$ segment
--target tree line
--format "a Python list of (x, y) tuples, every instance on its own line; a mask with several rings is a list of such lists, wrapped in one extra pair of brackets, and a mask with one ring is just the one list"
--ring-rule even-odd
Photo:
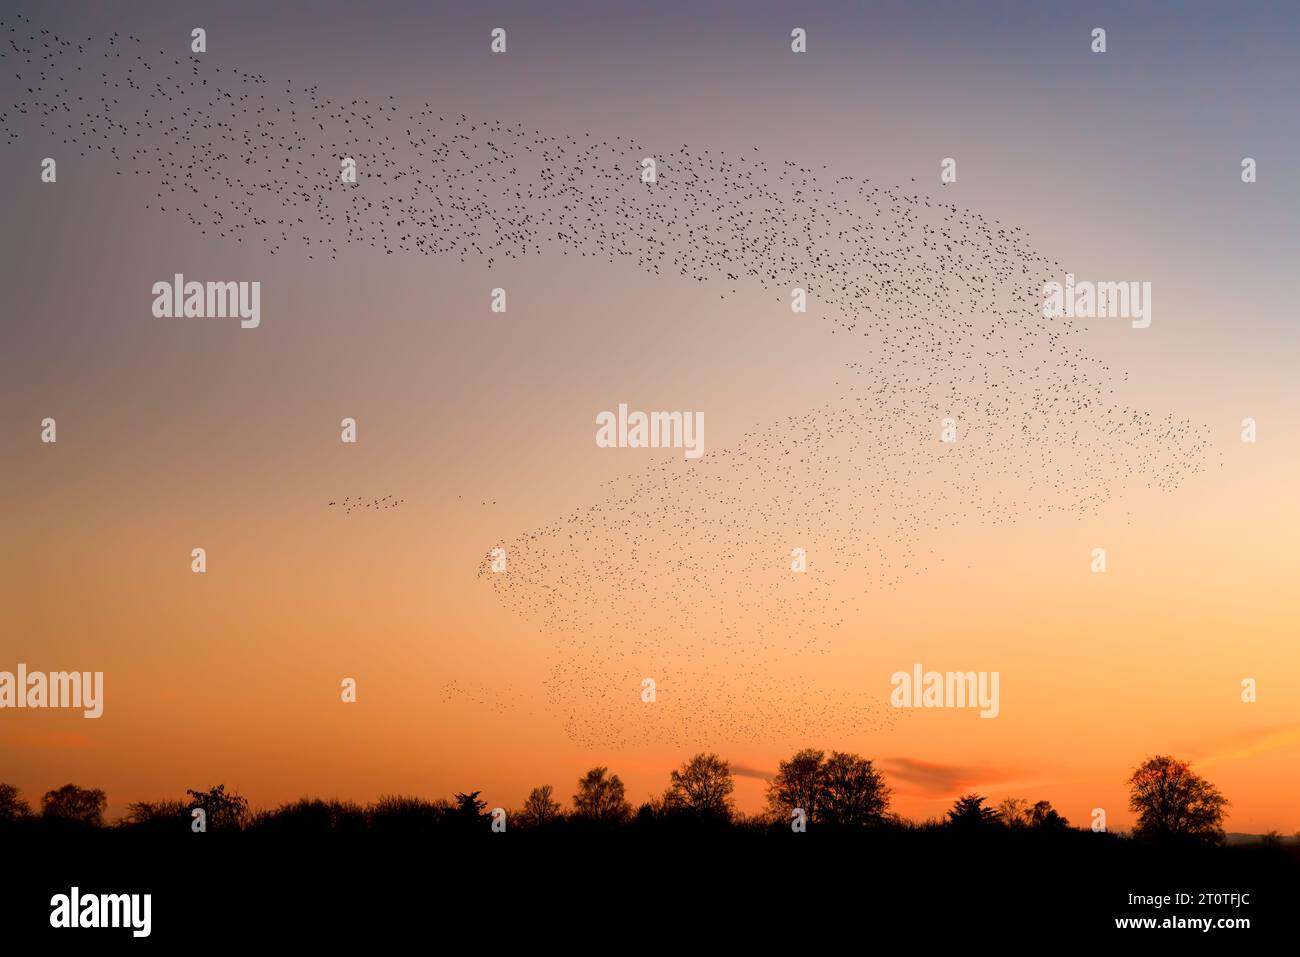
[[(181, 822), (195, 831), (196, 810), (202, 810), (203, 830), (309, 830), (395, 832), (502, 827), (536, 829), (566, 826), (624, 826), (654, 823), (764, 829), (783, 829), (941, 826), (958, 829), (1068, 829), (1071, 824), (1046, 801), (1009, 797), (992, 807), (985, 795), (963, 794), (956, 799), (942, 821), (915, 825), (891, 811), (892, 791), (872, 761), (856, 754), (807, 748), (782, 761), (767, 785), (765, 807), (756, 815), (743, 815), (734, 806), (735, 783), (729, 762), (714, 753), (699, 753), (671, 772), (665, 792), (634, 807), (619, 776), (604, 766), (594, 767), (578, 779), (569, 809), (563, 807), (550, 783), (533, 788), (517, 809), (488, 808), (478, 791), (458, 792), (450, 800), (386, 795), (367, 805), (346, 801), (305, 798), (268, 810), (253, 811), (244, 797), (221, 786), (186, 791), (186, 799), (131, 803), (116, 828), (175, 829)], [(1226, 798), (1185, 761), (1159, 754), (1141, 763), (1128, 778), (1130, 810), (1137, 815), (1132, 834), (1140, 838), (1187, 838), (1214, 843), (1222, 841)], [(0, 783), (0, 826), (40, 820), (64, 826), (105, 827), (106, 792), (68, 784), (43, 794), (38, 811), (31, 809), (15, 786)]]

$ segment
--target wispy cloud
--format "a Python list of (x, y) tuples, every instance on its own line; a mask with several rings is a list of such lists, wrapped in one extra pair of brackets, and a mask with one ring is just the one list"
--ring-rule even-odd
[(1227, 760), (1249, 757), (1300, 743), (1300, 726), (1283, 725), (1239, 731), (1218, 737), (1205, 754), (1194, 761), (1197, 768)]
[(885, 758), (879, 762), (886, 775), (892, 779), (898, 792), (905, 795), (935, 798), (951, 796), (985, 785), (1004, 783), (1013, 779), (1017, 775), (1004, 769), (967, 767), (920, 761), (909, 758)]

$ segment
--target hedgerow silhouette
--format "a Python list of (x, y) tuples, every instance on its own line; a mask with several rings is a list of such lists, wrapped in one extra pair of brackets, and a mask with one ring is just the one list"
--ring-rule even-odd
[[(125, 816), (110, 825), (104, 821), (105, 792), (68, 784), (44, 794), (39, 813), (33, 812), (14, 785), (0, 784), (0, 827), (16, 826), (138, 830), (159, 833), (203, 830), (224, 834), (243, 832), (304, 836), (323, 833), (407, 836), (485, 832), (503, 828), (530, 831), (589, 829), (725, 830), (747, 832), (795, 830), (791, 822), (800, 817), (814, 830), (948, 830), (983, 834), (1078, 831), (1046, 801), (1009, 797), (993, 808), (982, 794), (961, 794), (941, 821), (910, 822), (891, 810), (892, 792), (871, 760), (852, 753), (807, 748), (782, 761), (767, 783), (766, 806), (756, 814), (743, 814), (734, 807), (734, 780), (729, 762), (714, 753), (699, 753), (671, 772), (666, 791), (633, 807), (622, 780), (606, 766), (594, 767), (579, 779), (569, 809), (556, 802), (552, 784), (534, 787), (518, 809), (489, 808), (478, 790), (455, 793), (453, 800), (387, 795), (367, 804), (308, 796), (272, 809), (251, 810), (247, 799), (221, 785), (187, 791), (187, 799), (131, 803)], [(1130, 808), (1138, 817), (1131, 836), (1144, 841), (1222, 843), (1225, 797), (1186, 762), (1159, 754), (1141, 763), (1129, 776)], [(194, 824), (202, 809), (203, 828)]]

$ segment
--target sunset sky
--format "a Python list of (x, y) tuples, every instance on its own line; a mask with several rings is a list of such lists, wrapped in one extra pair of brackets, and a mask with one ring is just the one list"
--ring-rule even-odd
[[(510, 606), (478, 572), (488, 549), (581, 511), (653, 464), (688, 469), (679, 449), (598, 449), (594, 416), (625, 401), (638, 408), (703, 410), (709, 452), (745, 447), (747, 434), (836, 399), (848, 384), (844, 339), (757, 284), (721, 290), (611, 262), (544, 254), (494, 265), (347, 247), (333, 263), (226, 242), (158, 209), (151, 185), (17, 120), (18, 141), (0, 145), (3, 304), (0, 320), (0, 669), (104, 671), (105, 712), (0, 711), (0, 776), (32, 800), (67, 781), (108, 791), (109, 812), (223, 782), (263, 807), (305, 795), (355, 799), (479, 790), (491, 806), (517, 807), (533, 785), (551, 783), (565, 803), (587, 767), (609, 765), (636, 803), (665, 789), (669, 771), (697, 751), (718, 751), (737, 768), (737, 806), (755, 812), (778, 761), (805, 746), (861, 752), (885, 769), (900, 814), (937, 818), (961, 792), (1048, 799), (1077, 826), (1105, 807), (1112, 830), (1128, 828), (1126, 775), (1150, 754), (1188, 758), (1230, 799), (1227, 831), (1300, 830), (1300, 539), (1297, 221), (1295, 7), (1156, 4), (1073, 13), (1066, 4), (932, 5), (643, 3), (614, 14), (604, 5), (310, 4), (265, 13), (263, 3), (47, 6), (20, 2), (15, 8), (68, 39), (129, 33), (185, 59), (192, 26), (208, 29), (207, 62), (311, 86), (338, 100), (387, 98), (547, 129), (762, 155), (919, 192), (1025, 229), (1036, 251), (1082, 277), (1152, 282), (1152, 327), (1105, 319), (1086, 326), (1088, 350), (1124, 378), (1117, 401), (1197, 423), (1211, 438), (1203, 472), (1169, 493), (1137, 481), (1099, 509), (921, 532), (927, 556), (891, 586), (854, 589), (846, 620), (818, 632), (817, 654), (792, 654), (779, 682), (752, 686), (782, 714), (809, 697), (872, 709), (875, 720), (805, 728), (774, 719), (743, 733), (693, 720), (677, 738), (645, 733), (611, 709), (613, 746), (575, 739), (546, 687), (564, 658), (556, 633)], [(174, 275), (262, 282), (262, 324), (153, 318), (150, 287)], [(919, 662), (928, 669), (1000, 672), (1001, 713), (889, 709), (890, 674)], [(627, 674), (726, 672), (721, 625), (700, 613), (680, 647), (661, 645)], [(597, 596), (606, 610), (673, 620), (676, 609), (639, 603), (632, 584)], [(717, 612), (740, 637), (779, 611), (758, 602)], [(345, 514), (327, 502), (392, 495), (401, 507)], [(853, 572), (836, 572), (826, 599), (850, 601)], [(488, 32), (507, 28), (511, 52), (489, 55)], [(809, 53), (788, 53), (793, 26), (808, 29)], [(940, 159), (957, 158), (958, 182), (940, 187)], [(58, 184), (39, 182), (44, 156), (58, 157)], [(488, 311), (493, 287), (509, 289), (509, 312)], [(338, 441), (343, 416), (358, 420), (357, 445)], [(1108, 29), (1108, 53), (1088, 52), (1094, 26)], [(357, 678), (358, 703), (340, 702), (340, 679)], [(1090, 573), (1090, 551), (1106, 547), (1107, 574)], [(1244, 156), (1258, 160), (1258, 183), (1240, 182)], [(44, 417), (57, 418), (58, 443), (40, 443)], [(190, 573), (194, 547), (207, 549), (208, 572)], [(1258, 442), (1240, 441), (1242, 418), (1258, 421)], [(1258, 701), (1241, 701), (1242, 679), (1257, 680)], [(655, 707), (678, 708), (668, 679)], [(0, 112), (21, 95), (6, 76)], [(608, 693), (635, 702), (635, 682)]]

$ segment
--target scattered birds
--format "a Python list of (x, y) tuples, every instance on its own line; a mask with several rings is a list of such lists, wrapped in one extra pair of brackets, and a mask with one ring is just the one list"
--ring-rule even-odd
[(495, 688), (476, 683), (471, 683), (461, 679), (456, 679), (442, 685), (439, 691), (441, 699), (450, 701), (458, 699), (468, 701), (481, 711), (511, 715), (533, 715), (527, 696), (521, 692), (502, 688)]
[[(712, 449), (696, 462), (654, 458), (592, 503), (539, 528), (505, 537), (509, 572), (496, 574), (487, 555), (479, 572), (504, 604), (549, 636), (554, 654), (545, 694), (573, 739), (588, 746), (768, 739), (774, 727), (800, 740), (887, 726), (894, 714), (853, 675), (839, 693), (807, 680), (808, 670), (843, 641), (862, 641), (873, 595), (942, 562), (943, 537), (970, 524), (996, 528), (1058, 512), (1092, 513), (1135, 486), (1172, 490), (1204, 470), (1211, 445), (1203, 425), (1127, 407), (1115, 395), (1123, 379), (1085, 351), (1083, 324), (1040, 314), (1042, 284), (1066, 271), (1036, 251), (1023, 231), (918, 192), (747, 151), (734, 154), (685, 144), (657, 152), (631, 137), (553, 132), (396, 101), (326, 96), (318, 86), (271, 79), (201, 58), (149, 54), (134, 37), (64, 41), (20, 16), (0, 23), (3, 58), (19, 75), (19, 99), (0, 119), (10, 143), (28, 125), (149, 185), (151, 208), (182, 217), (204, 234), (278, 254), (330, 260), (357, 246), (388, 255), (497, 262), (558, 255), (623, 265), (729, 296), (743, 285), (765, 289), (787, 310), (792, 287), (806, 288), (813, 313), (790, 321), (824, 321), (841, 340), (847, 373), (837, 400), (757, 429), (734, 447)], [(386, 498), (329, 503), (345, 510), (397, 507)], [(339, 181), (343, 158), (357, 161), (358, 183)], [(656, 159), (657, 182), (640, 181), (640, 160)], [(807, 572), (790, 571), (794, 548), (807, 550)], [(654, 704), (641, 700), (646, 676), (657, 683)], [(939, 441), (945, 419), (953, 420), (957, 441)]]
[(405, 499), (397, 499), (391, 495), (387, 495), (379, 499), (354, 499), (349, 496), (341, 502), (329, 502), (327, 507), (338, 507), (344, 510), (344, 514), (349, 514), (354, 510), (359, 508), (370, 509), (377, 511), (385, 510), (397, 507), (404, 503)]

